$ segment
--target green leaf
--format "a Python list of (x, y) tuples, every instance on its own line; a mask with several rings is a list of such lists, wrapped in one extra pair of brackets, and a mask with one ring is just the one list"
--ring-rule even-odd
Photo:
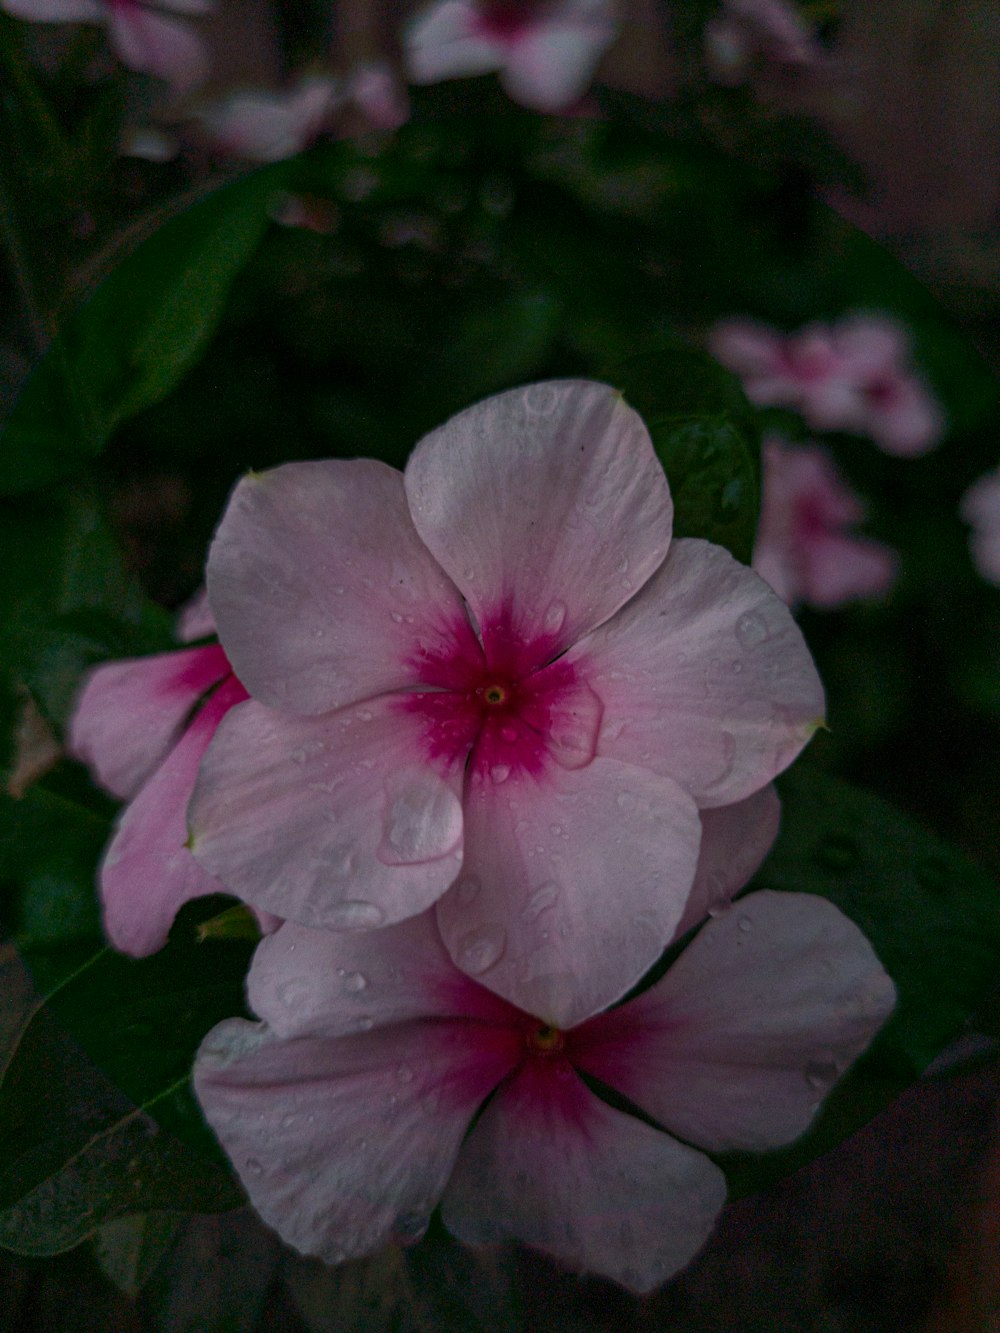
[(122, 262), (85, 305), (73, 314), (29, 379), (9, 419), (0, 442), (0, 493), (14, 494), (37, 489), (71, 472), (104, 447), (117, 424), (166, 396), (201, 354), (219, 320), (231, 285), (255, 250), (268, 223), (267, 203), (286, 177), (280, 163), (216, 191), (164, 225)]
[(723, 1160), (732, 1195), (759, 1189), (816, 1157), (866, 1122), (917, 1077), (952, 1038), (976, 1025), (981, 1008), (1000, 975), (1000, 893), (988, 874), (884, 801), (801, 764), (778, 781), (783, 803), (781, 834), (753, 887), (819, 895), (832, 901), (863, 930), (897, 987), (897, 1010), (869, 1049), (832, 1093), (812, 1129), (790, 1148), (757, 1157), (734, 1155)]
[(98, 1225), (125, 1214), (161, 1208), (212, 1212), (237, 1206), (243, 1198), (194, 1101), (188, 1082), (194, 1053), (206, 1031), (222, 1018), (243, 1012), (243, 981), (252, 945), (229, 942), (192, 943), (185, 915), (170, 944), (152, 958), (134, 961), (105, 948), (91, 956), (52, 991), (26, 1024), (0, 1086), (0, 1133), (5, 1147), (0, 1169), (0, 1244), (30, 1254), (53, 1254), (78, 1243)]
[(759, 508), (759, 442), (755, 415), (735, 378), (704, 353), (677, 341), (634, 358), (607, 375), (644, 419), (669, 480), (675, 508), (674, 534), (681, 537), (701, 537), (726, 547), (742, 562), (750, 561)]

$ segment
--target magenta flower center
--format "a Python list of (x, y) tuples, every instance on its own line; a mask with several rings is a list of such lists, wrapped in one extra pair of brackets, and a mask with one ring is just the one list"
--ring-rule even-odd
[(529, 1028), (525, 1035), (525, 1045), (531, 1054), (537, 1056), (547, 1056), (562, 1053), (566, 1045), (565, 1037), (562, 1031), (547, 1024), (537, 1024)]
[(550, 659), (555, 651), (553, 642), (517, 643), (501, 614), (491, 626), (484, 626), (481, 643), (467, 623), (457, 624), (449, 635), (450, 647), (422, 654), (413, 664), (416, 690), (402, 697), (401, 707), (424, 718), (423, 746), (426, 758), (447, 768), (457, 763), (466, 763), (471, 782), (502, 783), (514, 774), (542, 775), (551, 761), (568, 768), (582, 767), (594, 757), (602, 709), (600, 701), (575, 667), (563, 658)]

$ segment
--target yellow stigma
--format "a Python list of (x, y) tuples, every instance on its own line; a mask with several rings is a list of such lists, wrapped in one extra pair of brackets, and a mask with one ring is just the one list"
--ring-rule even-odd
[(494, 683), (484, 688), (482, 692), (482, 697), (487, 704), (495, 707), (504, 704), (507, 700), (508, 692), (504, 686)]
[(536, 1029), (528, 1034), (527, 1043), (530, 1049), (535, 1052), (545, 1054), (561, 1050), (565, 1043), (563, 1033), (558, 1029), (547, 1024), (540, 1024)]

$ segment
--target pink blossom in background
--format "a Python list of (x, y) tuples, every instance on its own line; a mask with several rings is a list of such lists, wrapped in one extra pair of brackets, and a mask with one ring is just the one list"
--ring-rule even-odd
[[(263, 1220), (299, 1251), (333, 1263), (373, 1253), (389, 1241), (419, 1240), (439, 1200), (447, 1228), (472, 1245), (518, 1239), (576, 1269), (597, 1272), (636, 1292), (650, 1291), (688, 1263), (707, 1238), (725, 1199), (725, 1176), (703, 1152), (764, 1151), (788, 1144), (809, 1128), (823, 1096), (870, 1041), (894, 1007), (894, 987), (861, 932), (830, 903), (815, 896), (766, 892), (750, 894), (704, 926), (662, 979), (636, 998), (571, 1029), (559, 1029), (495, 996), (454, 968), (430, 913), (380, 931), (347, 935), (286, 924), (259, 945), (248, 977), (250, 1005), (265, 1022), (225, 1021), (207, 1036), (195, 1061), (194, 1085), (202, 1107)], [(595, 1078), (651, 1117), (657, 1127), (603, 1101), (580, 1076)]]
[(301, 924), (351, 930), (388, 925), (437, 904), (439, 927), (456, 963), (505, 997), (564, 1026), (618, 998), (658, 956), (690, 894), (702, 833), (699, 809), (734, 805), (759, 791), (794, 758), (821, 721), (824, 694), (808, 650), (786, 607), (759, 578), (721, 548), (699, 540), (670, 541), (672, 502), (645, 425), (612, 388), (585, 381), (557, 381), (502, 393), (460, 413), (417, 445), (404, 474), (371, 460), (291, 463), (239, 483), (210, 550), (206, 582), (222, 645), (253, 699), (227, 715), (206, 754), (189, 814), (193, 855), (242, 900)]
[(558, 112), (577, 102), (586, 90), (599, 60), (618, 35), (614, 4), (607, 0), (470, 0), (437, 0), (412, 19), (403, 32), (405, 66), (412, 83), (423, 84), (496, 72), (505, 91), (515, 102), (542, 112)]
[(898, 557), (892, 549), (879, 542), (854, 535), (850, 530), (864, 518), (864, 506), (840, 476), (830, 455), (819, 446), (790, 445), (774, 437), (765, 440), (762, 453), (763, 475), (761, 515), (751, 564), (790, 607), (802, 602), (820, 608), (832, 608), (849, 601), (884, 596), (891, 587), (898, 572)]
[(744, 83), (756, 61), (762, 61), (777, 68), (804, 71), (821, 68), (826, 62), (826, 54), (793, 6), (782, 0), (724, 0), (722, 8), (705, 26), (704, 39), (707, 64), (712, 77), (720, 83), (730, 86)]
[(197, 125), (214, 151), (245, 160), (264, 163), (279, 161), (292, 157), (309, 146), (328, 129), (334, 114), (344, 106), (346, 97), (340, 83), (331, 76), (316, 75), (301, 79), (295, 87), (287, 91), (260, 90), (239, 92), (203, 106), (198, 112)]
[[(86, 678), (69, 725), (69, 752), (89, 767), (98, 783), (114, 795), (128, 802), (120, 816), (98, 873), (105, 930), (114, 947), (138, 957), (163, 947), (178, 907), (193, 897), (226, 891), (196, 863), (187, 848), (186, 810), (202, 755), (222, 717), (232, 706), (248, 697), (232, 671), (221, 647), (216, 643), (151, 656), (110, 662), (94, 668)], [(204, 596), (193, 601), (179, 618), (178, 633), (183, 642), (206, 636), (214, 631)]]
[(1000, 467), (980, 477), (966, 492), (960, 503), (960, 515), (971, 528), (970, 547), (973, 563), (983, 578), (1000, 586)]
[(910, 364), (908, 339), (903, 329), (892, 321), (879, 317), (851, 316), (829, 326), (815, 323), (789, 335), (752, 320), (734, 319), (721, 321), (710, 333), (709, 344), (714, 357), (740, 377), (748, 397), (759, 406), (790, 408), (800, 413), (810, 428), (821, 431), (843, 431), (870, 437), (884, 452), (909, 458), (925, 452), (939, 442), (945, 426), (942, 411)]
[(171, 11), (198, 16), (209, 13), (213, 7), (210, 0), (160, 0), (153, 6), (138, 0), (0, 0), (0, 7), (19, 19), (43, 22), (97, 23), (107, 25), (110, 43), (121, 62), (129, 68), (164, 80), (176, 96), (186, 95), (202, 84), (209, 74), (208, 48), (189, 24), (160, 11)]

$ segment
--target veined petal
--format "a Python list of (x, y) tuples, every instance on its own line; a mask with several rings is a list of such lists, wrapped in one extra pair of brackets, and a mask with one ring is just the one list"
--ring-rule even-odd
[(204, 82), (209, 72), (208, 48), (198, 34), (184, 22), (152, 12), (138, 4), (111, 6), (108, 28), (112, 44), (123, 63), (130, 68), (165, 80), (177, 97), (189, 93)]
[(248, 997), (251, 1007), (281, 1037), (305, 1035), (336, 1037), (417, 1018), (436, 1017), (475, 1018), (498, 1026), (522, 1019), (511, 1007), (457, 970), (441, 940), (434, 913), (430, 911), (380, 930), (353, 932), (314, 930), (288, 922), (256, 948), (248, 978)]
[(415, 16), (403, 29), (404, 62), (409, 80), (417, 84), (428, 84), (452, 78), (475, 76), (498, 69), (504, 61), (504, 45), (478, 31), (476, 4), (471, 0), (439, 0)]
[(359, 460), (290, 463), (239, 482), (210, 548), (207, 570), (209, 597), (221, 639), (237, 673), (255, 699), (294, 713), (314, 714), (416, 683), (413, 660), (425, 653), (448, 659), (454, 655), (456, 626), (468, 625), (460, 596), (419, 539), (408, 513), (401, 474), (377, 461)]
[(694, 878), (701, 829), (695, 805), (674, 782), (625, 764), (598, 759), (585, 768), (571, 771), (552, 766), (536, 778), (528, 772), (471, 783), (465, 802), (465, 863), (461, 877), (438, 904), (438, 920), (445, 943), (457, 965), (491, 990), (556, 1027), (570, 1027), (619, 998), (657, 958), (673, 934)]
[(693, 886), (675, 934), (678, 938), (694, 925), (702, 921), (710, 911), (725, 907), (750, 880), (765, 859), (777, 835), (780, 821), (780, 801), (772, 783), (749, 797), (730, 805), (700, 811), (702, 833), (699, 857)]
[(663, 560), (670, 542), (672, 504), (666, 480), (642, 420), (611, 387), (591, 382), (566, 380), (536, 384), (499, 394), (463, 411), (423, 439), (412, 454), (405, 471), (406, 492), (418, 533), (472, 606), (489, 662), (510, 657), (511, 644), (528, 645), (534, 660), (519, 662), (519, 670), (540, 666), (611, 615), (638, 591)]
[(708, 1150), (767, 1150), (789, 1143), (804, 1132), (831, 1086), (868, 1044), (894, 1008), (895, 988), (861, 931), (827, 900), (810, 895), (762, 891), (737, 901), (726, 914), (709, 921), (660, 982), (628, 1004), (596, 1018), (573, 1034), (573, 1058), (578, 1067), (622, 1092), (671, 1131)]
[(215, 645), (102, 664), (89, 672), (69, 724), (69, 753), (89, 767), (100, 784), (120, 799), (133, 796), (175, 743), (183, 723), (200, 696), (230, 672), (224, 651)]
[(332, 1263), (369, 1254), (391, 1239), (414, 1241), (420, 1237), (444, 1188), (464, 1134), (479, 1104), (514, 1065), (516, 1036), (484, 1027), (474, 1045), (471, 1023), (409, 1023), (371, 1032), (363, 1037), (281, 1039), (264, 1026), (231, 1019), (209, 1032), (195, 1061), (194, 1086), (205, 1115), (234, 1164), (257, 1212), (294, 1249)]
[(566, 657), (604, 702), (604, 724), (597, 752), (668, 775), (689, 791), (699, 806), (720, 806), (739, 801), (768, 782), (794, 759), (823, 719), (824, 699), (821, 682), (804, 640), (787, 607), (760, 577), (733, 559), (723, 548), (698, 539), (676, 540), (666, 561), (644, 590), (610, 622), (574, 648)]
[(708, 1158), (642, 1122), (603, 1103), (589, 1091), (567, 1063), (528, 1062), (492, 1099), (461, 1150), (443, 1201), (443, 1220), (456, 1237), (474, 1245), (514, 1239), (540, 1248), (572, 1268), (600, 1273), (635, 1292), (647, 1292), (686, 1265), (707, 1239), (726, 1197), (723, 1173)]
[(189, 812), (192, 851), (201, 864), (240, 898), (288, 920), (337, 929), (370, 928), (410, 917), (430, 906), (456, 877), (462, 863), (462, 763), (432, 767), (421, 759), (420, 740), (423, 718), (399, 708), (399, 696), (387, 696), (319, 718), (302, 718), (270, 710), (252, 700), (226, 717), (205, 757)]
[(134, 956), (146, 956), (164, 945), (178, 908), (193, 897), (225, 891), (224, 887), (195, 861), (187, 847), (186, 811), (203, 755), (226, 711), (247, 697), (239, 683), (231, 677), (206, 701), (180, 740), (121, 815), (115, 833), (106, 851), (98, 874), (106, 934), (117, 949)]

